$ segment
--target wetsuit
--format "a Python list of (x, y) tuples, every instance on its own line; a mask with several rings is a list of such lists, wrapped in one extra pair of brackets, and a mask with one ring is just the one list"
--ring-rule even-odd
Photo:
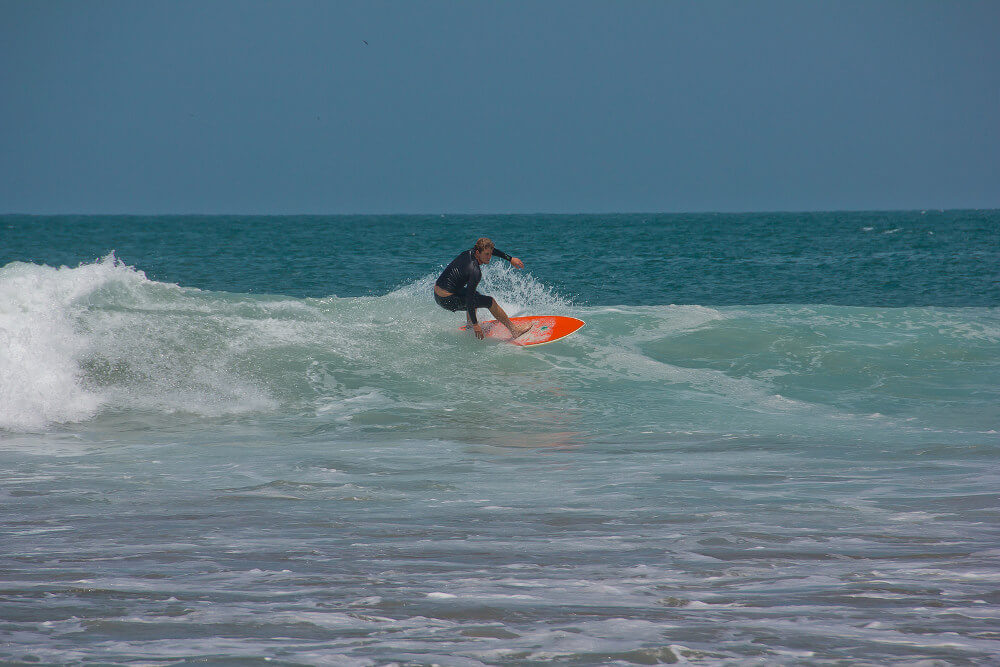
[[(435, 293), (435, 301), (442, 307), (450, 311), (466, 310), (470, 320), (474, 325), (478, 322), (476, 314), (476, 308), (489, 308), (493, 304), (493, 299), (476, 291), (482, 276), (480, 266), (474, 255), (474, 248), (460, 253), (444, 270), (437, 280), (435, 284), (453, 295), (448, 297), (442, 297)], [(512, 256), (494, 248), (492, 255), (510, 261)]]

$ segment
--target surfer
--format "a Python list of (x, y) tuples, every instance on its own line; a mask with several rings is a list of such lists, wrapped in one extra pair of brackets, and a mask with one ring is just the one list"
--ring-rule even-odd
[(445, 309), (454, 312), (464, 310), (477, 338), (481, 340), (485, 337), (476, 315), (477, 308), (487, 308), (511, 333), (516, 338), (526, 332), (531, 326), (519, 327), (513, 324), (494, 298), (475, 291), (482, 277), (480, 265), (488, 264), (494, 255), (508, 261), (516, 268), (525, 268), (522, 261), (495, 248), (494, 243), (486, 237), (477, 239), (474, 247), (458, 255), (444, 270), (434, 285), (434, 296), (436, 303)]

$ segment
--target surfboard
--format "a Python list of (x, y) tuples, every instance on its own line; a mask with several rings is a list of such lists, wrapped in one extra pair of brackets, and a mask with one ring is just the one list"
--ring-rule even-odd
[[(519, 325), (531, 323), (531, 329), (512, 341), (510, 331), (497, 320), (480, 322), (485, 338), (496, 339), (521, 346), (530, 346), (550, 343), (563, 338), (577, 331), (585, 325), (583, 321), (573, 317), (549, 315), (543, 316), (522, 316), (510, 318), (513, 323)], [(463, 325), (460, 330), (471, 330), (471, 325)]]

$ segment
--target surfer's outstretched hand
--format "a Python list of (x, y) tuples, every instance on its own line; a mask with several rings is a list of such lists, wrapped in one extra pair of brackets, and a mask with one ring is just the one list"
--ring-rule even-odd
[(481, 326), (478, 323), (473, 325), (473, 330), (477, 339), (482, 340), (484, 339), (484, 333)]
[(524, 263), (519, 258), (513, 257), (510, 262), (513, 266), (517, 268), (522, 269), (524, 268)]

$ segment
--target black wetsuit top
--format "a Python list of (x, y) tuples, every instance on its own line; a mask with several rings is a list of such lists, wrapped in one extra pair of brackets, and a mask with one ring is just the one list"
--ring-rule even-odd
[[(444, 270), (437, 280), (435, 284), (445, 290), (453, 294), (464, 298), (466, 302), (466, 310), (472, 323), (476, 325), (478, 321), (476, 315), (476, 300), (474, 296), (482, 275), (480, 266), (474, 255), (474, 249), (470, 249), (459, 254)], [(494, 247), (493, 256), (510, 261), (511, 256)]]

